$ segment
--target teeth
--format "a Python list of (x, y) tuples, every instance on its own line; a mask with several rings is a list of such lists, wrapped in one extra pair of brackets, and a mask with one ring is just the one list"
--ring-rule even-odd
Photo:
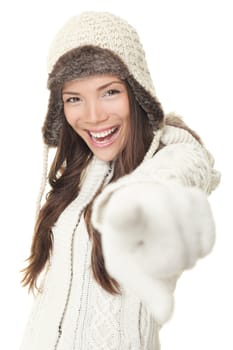
[(113, 128), (102, 132), (97, 133), (93, 132), (90, 132), (90, 134), (92, 137), (99, 138), (105, 137), (109, 135), (115, 131), (116, 129), (116, 127)]

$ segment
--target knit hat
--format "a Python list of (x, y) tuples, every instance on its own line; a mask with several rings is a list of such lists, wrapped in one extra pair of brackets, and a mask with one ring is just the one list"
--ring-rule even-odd
[(49, 146), (58, 146), (62, 124), (64, 118), (63, 105), (61, 94), (63, 84), (67, 81), (96, 74), (113, 74), (128, 82), (139, 104), (146, 112), (150, 122), (154, 130), (161, 128), (163, 124), (164, 117), (162, 109), (156, 98), (155, 92), (151, 77), (148, 69), (144, 50), (137, 33), (133, 27), (124, 20), (112, 14), (104, 12), (85, 12), (80, 15), (70, 19), (57, 34), (50, 48), (48, 58), (48, 87), (50, 90), (50, 96), (48, 110), (43, 128), (43, 135), (45, 144)]

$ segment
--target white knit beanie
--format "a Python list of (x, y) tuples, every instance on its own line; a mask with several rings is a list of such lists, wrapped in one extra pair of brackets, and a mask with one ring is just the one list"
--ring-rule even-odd
[(55, 37), (50, 49), (48, 57), (48, 71), (50, 74), (55, 64), (62, 55), (75, 48), (86, 45), (91, 45), (110, 50), (119, 56), (129, 69), (129, 71), (144, 89), (155, 96), (155, 92), (151, 77), (148, 68), (143, 47), (141, 43), (138, 35), (135, 29), (123, 19), (115, 15), (104, 12), (85, 12), (80, 15), (73, 17), (69, 20), (68, 20)]

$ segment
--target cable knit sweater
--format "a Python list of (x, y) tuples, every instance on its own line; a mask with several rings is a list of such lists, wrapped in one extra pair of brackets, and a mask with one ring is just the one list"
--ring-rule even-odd
[[(117, 296), (111, 295), (102, 289), (94, 280), (90, 266), (91, 246), (83, 216), (83, 210), (91, 200), (101, 184), (110, 180), (111, 172), (107, 163), (94, 158), (87, 170), (79, 196), (64, 210), (53, 229), (54, 239), (53, 253), (41, 285), (41, 289), (36, 298), (24, 335), (21, 350), (149, 350), (159, 350), (158, 329), (170, 317), (172, 310), (172, 296), (177, 276), (185, 269), (193, 266), (198, 258), (205, 255), (210, 251), (214, 241), (214, 228), (211, 214), (207, 204), (202, 205), (206, 219), (203, 225), (207, 223), (210, 228), (207, 236), (202, 237), (200, 241), (204, 244), (201, 251), (189, 236), (183, 233), (183, 237), (186, 259), (180, 259), (177, 266), (177, 256), (169, 255), (168, 264), (164, 266), (163, 252), (166, 257), (169, 241), (163, 242), (157, 237), (161, 249), (157, 250), (155, 242), (155, 252), (148, 251), (148, 255), (137, 253), (132, 255), (132, 246), (129, 222), (124, 226), (129, 228), (119, 243), (116, 239), (114, 230), (109, 225), (109, 219), (119, 228), (111, 215), (111, 211), (115, 213), (120, 209), (119, 202), (122, 198), (118, 198), (115, 203), (110, 201), (113, 193), (120, 193), (123, 188), (130, 189), (131, 184), (134, 192), (139, 189), (137, 196), (143, 196), (142, 186), (145, 186), (145, 196), (149, 196), (152, 186), (156, 186), (159, 195), (162, 186), (166, 188), (184, 188), (188, 190), (190, 186), (198, 187), (207, 193), (211, 192), (219, 183), (219, 175), (213, 168), (213, 159), (205, 149), (185, 130), (166, 126), (162, 132), (155, 135), (156, 146), (151, 150), (153, 154), (160, 140), (165, 146), (150, 159), (150, 151), (143, 163), (131, 174), (124, 177), (115, 183), (107, 185), (101, 195), (97, 198), (94, 208), (93, 223), (102, 233), (104, 253), (108, 270), (122, 283), (122, 294)], [(156, 271), (150, 268), (155, 255), (159, 256), (154, 260), (158, 267)], [(179, 241), (179, 237), (169, 237), (170, 245)], [(199, 205), (201, 200), (195, 193), (192, 203), (195, 209), (197, 196)], [(155, 237), (148, 235), (147, 240), (152, 244)], [(152, 202), (145, 200), (143, 205), (150, 207)], [(135, 257), (140, 263), (137, 267), (134, 263)], [(138, 246), (144, 245), (139, 236)], [(166, 198), (164, 211), (169, 203)], [(110, 239), (106, 238), (110, 231)], [(202, 197), (201, 203), (206, 203)], [(109, 203), (109, 210), (105, 211)], [(127, 267), (123, 265), (127, 261)]]

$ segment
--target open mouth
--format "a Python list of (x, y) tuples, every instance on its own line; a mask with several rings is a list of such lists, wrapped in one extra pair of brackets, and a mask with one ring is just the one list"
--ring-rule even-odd
[(113, 141), (114, 137), (118, 132), (120, 128), (118, 125), (107, 130), (99, 132), (96, 132), (88, 131), (89, 135), (94, 142), (94, 143), (101, 144), (108, 144), (112, 139)]

